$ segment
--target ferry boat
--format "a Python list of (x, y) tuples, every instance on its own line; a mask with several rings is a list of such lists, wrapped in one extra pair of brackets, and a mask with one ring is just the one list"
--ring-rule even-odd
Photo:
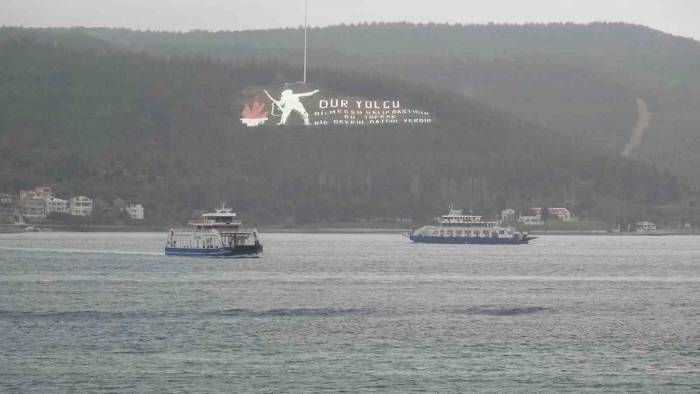
[(204, 213), (201, 220), (190, 222), (192, 230), (179, 232), (173, 229), (170, 230), (166, 241), (165, 254), (171, 256), (229, 257), (255, 257), (264, 251), (259, 239), (259, 235), (256, 229), (242, 229), (242, 223), (231, 209), (222, 206), (213, 213)]
[(500, 222), (492, 221), (484, 221), (481, 216), (465, 215), (462, 210), (451, 209), (449, 214), (437, 218), (437, 225), (431, 226), (425, 226), (415, 231), (409, 235), (410, 240), (417, 243), (452, 244), (469, 244), (512, 245), (526, 244), (536, 238), (517, 231), (513, 227), (502, 226)]

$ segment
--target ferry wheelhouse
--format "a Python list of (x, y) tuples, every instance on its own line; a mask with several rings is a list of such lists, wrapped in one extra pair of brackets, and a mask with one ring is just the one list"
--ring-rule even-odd
[(213, 213), (204, 213), (201, 220), (189, 222), (192, 231), (184, 231), (170, 230), (166, 241), (165, 254), (173, 256), (231, 257), (258, 256), (263, 250), (257, 229), (246, 229), (242, 227), (242, 223), (231, 209), (222, 206)]
[(437, 225), (423, 227), (413, 232), (409, 237), (413, 242), (420, 243), (451, 244), (505, 244), (514, 245), (525, 244), (536, 238), (517, 231), (513, 227), (502, 226), (500, 222), (492, 221), (484, 221), (481, 216), (465, 215), (462, 210), (451, 209), (449, 214), (437, 218)]

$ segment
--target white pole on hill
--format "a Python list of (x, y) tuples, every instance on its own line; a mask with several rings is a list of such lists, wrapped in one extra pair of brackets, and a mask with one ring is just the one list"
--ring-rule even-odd
[(307, 57), (308, 35), (308, 0), (305, 0), (305, 16), (304, 39), (304, 69), (303, 82), (307, 84)]

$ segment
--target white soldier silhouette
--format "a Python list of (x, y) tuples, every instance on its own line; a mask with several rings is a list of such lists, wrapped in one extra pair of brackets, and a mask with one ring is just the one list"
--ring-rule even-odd
[(270, 99), (282, 112), (280, 121), (277, 125), (286, 125), (289, 117), (293, 112), (298, 112), (302, 117), (305, 125), (310, 125), (309, 115), (304, 106), (299, 98), (312, 96), (319, 92), (319, 90), (315, 90), (311, 92), (295, 94), (290, 88), (282, 92), (280, 100), (275, 100), (266, 90), (265, 92)]

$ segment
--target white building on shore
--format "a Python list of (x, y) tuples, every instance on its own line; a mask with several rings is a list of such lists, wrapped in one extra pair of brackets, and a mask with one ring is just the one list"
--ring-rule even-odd
[(47, 201), (54, 197), (51, 187), (38, 187), (31, 190), (24, 190), (20, 191), (20, 212), (23, 217), (32, 220), (42, 220), (46, 219), (48, 213), (47, 210)]
[(91, 216), (93, 209), (93, 200), (87, 197), (83, 196), (77, 196), (70, 199), (69, 212), (72, 216)]
[(538, 226), (543, 224), (541, 216), (524, 216), (520, 215), (518, 219), (518, 222), (525, 224), (525, 225)]
[(69, 201), (54, 197), (50, 197), (46, 202), (46, 211), (47, 215), (53, 213), (69, 213)]
[[(559, 220), (564, 221), (571, 221), (572, 217), (570, 211), (566, 208), (547, 208), (548, 215)], [(541, 216), (542, 212), (542, 208), (532, 208), (532, 211), (535, 216)]]
[(51, 187), (38, 187), (31, 190), (24, 190), (20, 191), (20, 202), (21, 202), (27, 199), (34, 198), (39, 198), (45, 201), (54, 196), (53, 192)]
[(128, 204), (130, 205), (126, 206), (125, 210), (131, 219), (136, 220), (144, 220), (144, 208), (142, 204)]
[(501, 212), (501, 220), (504, 222), (513, 222), (517, 219), (515, 210), (513, 209), (506, 209)]
[(40, 197), (29, 196), (25, 196), (24, 200), (21, 201), (21, 206), (20, 211), (22, 216), (27, 219), (34, 220), (43, 220), (47, 218), (46, 200)]
[(656, 224), (652, 222), (648, 222), (644, 221), (646, 222), (637, 222), (635, 225), (635, 231), (641, 233), (656, 232), (657, 228)]
[(57, 198), (53, 192), (51, 187), (38, 187), (31, 190), (22, 190), (19, 194), (19, 213), (26, 218), (36, 220), (45, 220), (50, 213), (66, 213), (75, 216), (91, 216), (93, 209), (93, 200), (84, 196), (77, 196), (67, 200)]

